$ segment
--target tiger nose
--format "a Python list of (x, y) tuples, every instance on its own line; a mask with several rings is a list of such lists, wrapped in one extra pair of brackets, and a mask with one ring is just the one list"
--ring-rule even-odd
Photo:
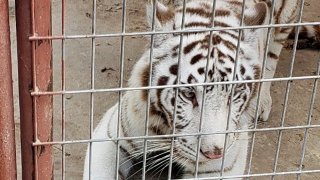
[(218, 148), (220, 147), (215, 146), (212, 151), (202, 151), (202, 149), (200, 149), (201, 153), (206, 157), (210, 159), (218, 159), (222, 157), (223, 157), (223, 148)]

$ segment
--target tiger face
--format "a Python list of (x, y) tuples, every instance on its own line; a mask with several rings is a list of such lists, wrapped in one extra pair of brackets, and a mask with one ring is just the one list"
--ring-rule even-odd
[[(226, 84), (225, 82), (232, 81), (251, 80), (259, 78), (260, 74), (259, 54), (257, 32), (245, 30), (241, 39), (237, 30), (220, 31), (178, 34), (167, 34), (155, 35), (153, 44), (152, 73), (149, 72), (150, 61), (149, 56), (150, 51), (147, 51), (136, 65), (133, 72), (132, 77), (142, 77), (140, 82), (131, 83), (132, 86), (148, 86), (149, 75), (151, 75), (151, 86), (177, 85), (176, 84), (188, 85), (187, 87), (155, 89), (150, 89), (150, 114), (158, 121), (151, 121), (148, 128), (155, 134), (170, 134), (174, 126), (176, 134), (205, 133), (201, 137), (199, 159), (201, 163), (216, 161), (221, 161), (224, 152), (228, 154), (238, 137), (238, 133), (230, 133), (226, 138), (225, 130), (231, 131), (241, 129), (243, 124), (241, 116), (254, 96), (258, 86), (256, 83)], [(186, 13), (184, 19), (184, 25), (181, 24), (183, 11), (181, 6), (173, 10), (159, 3), (156, 4), (155, 30), (165, 31), (179, 30), (182, 26), (188, 30), (210, 27), (235, 27), (240, 25), (239, 8), (229, 8), (228, 2), (217, 1), (217, 10), (213, 26), (211, 21), (212, 11), (210, 2), (202, 1), (186, 3)], [(192, 164), (197, 160), (198, 136), (193, 136), (175, 138), (174, 155), (179, 158), (175, 161), (186, 164), (185, 161)], [(252, 9), (247, 9), (245, 13), (245, 22), (249, 22), (258, 10), (267, 13), (267, 6), (263, 3), (259, 3)], [(152, 6), (148, 10), (149, 21), (152, 21)], [(262, 24), (265, 19), (261, 19), (255, 19), (255, 24)], [(141, 94), (143, 100), (147, 101), (147, 92)], [(219, 84), (202, 86), (201, 83), (221, 83)], [(241, 42), (237, 56), (237, 48), (238, 38)], [(227, 18), (227, 23), (223, 20)]]
[[(177, 84), (179, 74), (179, 84), (191, 85), (180, 89), (172, 88), (159, 89), (150, 91), (151, 103), (154, 114), (162, 114), (163, 119), (168, 128), (172, 128), (175, 117), (174, 125), (177, 133), (186, 134), (199, 132), (201, 123), (201, 132), (210, 134), (228, 130), (235, 130), (241, 128), (241, 114), (246, 108), (249, 101), (252, 97), (256, 88), (254, 84), (238, 84), (233, 86), (229, 84), (205, 86), (192, 86), (192, 84), (232, 81), (233, 77), (234, 58), (235, 52), (228, 57), (228, 55), (222, 55), (219, 48), (223, 48), (223, 44), (219, 44), (212, 49), (214, 51), (207, 62), (208, 53), (208, 49), (202, 49), (203, 44), (199, 43), (188, 54), (181, 54), (180, 64), (178, 57), (174, 57), (174, 53), (170, 55), (164, 54), (160, 56), (164, 59), (158, 60), (155, 57), (152, 85), (156, 86), (173, 85)], [(222, 156), (225, 140), (225, 134), (216, 134), (202, 137), (200, 148), (201, 153), (200, 160), (207, 161), (208, 159), (218, 159)], [(186, 138), (178, 138), (176, 144), (177, 148), (176, 152), (195, 161), (196, 159), (197, 141), (197, 137), (188, 137)], [(258, 73), (258, 66), (250, 68), (251, 72), (246, 72), (244, 65), (240, 65), (239, 69), (235, 75), (235, 80), (247, 80), (254, 79), (255, 73)], [(190, 36), (184, 37), (182, 51), (186, 52), (190, 45), (197, 38)], [(226, 147), (230, 146), (236, 138), (236, 134), (229, 134)], [(168, 43), (175, 40), (169, 39), (159, 46), (159, 50)], [(230, 117), (228, 116), (230, 108)], [(154, 49), (155, 53), (158, 51)]]

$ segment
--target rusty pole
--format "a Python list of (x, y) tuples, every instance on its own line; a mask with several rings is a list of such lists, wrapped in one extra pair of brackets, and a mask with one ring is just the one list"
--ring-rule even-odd
[(26, 0), (15, 0), (16, 12), (17, 43), (18, 65), (19, 87), (20, 116), (21, 145), (22, 171), (22, 179), (27, 180), (32, 180), (34, 176), (34, 169), (33, 150), (32, 146), (33, 138), (33, 122), (32, 99), (30, 92), (32, 89), (32, 62), (31, 43), (28, 38), (31, 34), (31, 19), (30, 2)]
[(16, 168), (15, 133), (15, 129), (13, 109), (13, 99), (12, 76), (11, 51), (10, 38), (9, 13), (8, 0), (0, 0), (0, 163), (0, 179), (12, 180), (16, 179)]
[(15, 0), (16, 5), (17, 29), (18, 62), (19, 82), (20, 109), (21, 127), (22, 176), (24, 180), (29, 180), (38, 179), (49, 180), (53, 179), (53, 155), (51, 146), (33, 146), (33, 142), (45, 142), (52, 141), (52, 96), (31, 96), (31, 91), (52, 91), (52, 51), (51, 40), (35, 41), (28, 40), (30, 36), (51, 36), (51, 0)]

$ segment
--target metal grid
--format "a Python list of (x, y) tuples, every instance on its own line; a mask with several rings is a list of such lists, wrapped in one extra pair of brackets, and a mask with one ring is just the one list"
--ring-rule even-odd
[[(238, 176), (224, 176), (221, 172), (221, 177), (197, 178), (199, 179), (226, 179), (271, 176), (273, 180), (277, 175), (296, 175), (299, 180), (301, 174), (314, 173), (320, 173), (320, 169), (316, 170), (303, 170), (302, 166), (304, 159), (306, 149), (307, 135), (309, 130), (315, 128), (320, 128), (320, 125), (311, 125), (311, 117), (317, 91), (318, 81), (320, 77), (320, 68), (318, 67), (315, 75), (309, 76), (301, 76), (297, 77), (293, 76), (293, 66), (295, 61), (298, 38), (298, 33), (302, 25), (320, 25), (320, 22), (304, 23), (301, 20), (303, 9), (304, 0), (301, 3), (301, 9), (299, 15), (298, 22), (291, 24), (272, 24), (272, 17), (269, 22), (269, 25), (229, 27), (225, 28), (209, 28), (193, 30), (188, 30), (183, 28), (178, 30), (163, 32), (155, 31), (154, 24), (155, 13), (153, 13), (153, 21), (151, 31), (141, 32), (126, 32), (126, 0), (122, 0), (122, 21), (121, 32), (117, 33), (101, 34), (96, 34), (97, 8), (97, 1), (93, 0), (92, 15), (92, 34), (68, 35), (65, 34), (65, 0), (61, 1), (62, 12), (61, 19), (62, 28), (61, 35), (39, 34), (36, 29), (41, 21), (37, 22), (37, 11), (41, 11), (36, 8), (38, 4), (40, 6), (42, 2), (35, 0), (31, 0), (31, 18), (32, 34), (28, 39), (32, 43), (33, 91), (30, 93), (33, 99), (34, 133), (35, 136), (32, 145), (34, 149), (34, 158), (35, 162), (34, 166), (36, 179), (40, 178), (39, 171), (38, 154), (37, 150), (42, 147), (51, 147), (54, 145), (61, 145), (62, 149), (62, 165), (61, 169), (62, 175), (61, 179), (66, 179), (65, 172), (66, 172), (65, 149), (65, 145), (84, 143), (89, 144), (90, 150), (93, 142), (115, 141), (117, 144), (116, 170), (118, 171), (119, 167), (119, 141), (124, 140), (135, 140), (140, 139), (144, 141), (143, 171), (143, 175), (142, 179), (145, 179), (146, 165), (147, 140), (163, 138), (172, 138), (168, 178), (171, 179), (172, 159), (173, 149), (174, 143), (173, 138), (178, 137), (198, 136), (198, 143), (196, 169), (198, 169), (199, 158), (200, 137), (205, 135), (249, 132), (253, 133), (252, 140), (252, 144), (250, 148), (249, 163), (249, 169), (247, 174)], [(147, 114), (145, 135), (137, 137), (119, 137), (119, 119), (118, 126), (117, 138), (107, 139), (92, 139), (94, 112), (94, 95), (97, 93), (118, 92), (119, 110), (119, 118), (121, 113), (121, 108), (122, 94), (127, 91), (172, 88), (176, 88), (175, 96), (177, 100), (177, 93), (181, 87), (186, 87), (189, 85), (181, 84), (172, 85), (160, 86), (154, 86), (130, 88), (123, 85), (125, 43), (124, 38), (130, 36), (147, 35), (151, 37), (151, 41), (150, 60), (153, 56), (153, 36), (158, 34), (173, 33), (178, 34), (182, 37), (183, 33), (196, 32), (211, 32), (225, 30), (239, 30), (239, 36), (243, 29), (268, 28), (268, 37), (265, 45), (268, 47), (271, 34), (271, 29), (278, 27), (296, 27), (296, 33), (290, 69), (290, 75), (287, 77), (267, 79), (238, 81), (235, 80), (235, 72), (233, 75), (233, 80), (226, 82), (217, 82), (192, 84), (192, 86), (205, 86), (230, 84), (233, 85), (240, 83), (287, 82), (284, 104), (280, 127), (266, 128), (257, 128), (258, 111), (256, 111), (255, 117), (254, 128), (245, 130), (236, 130), (232, 131), (227, 129), (224, 131), (208, 133), (203, 133), (200, 128), (198, 133), (186, 134), (175, 134), (175, 127), (172, 131), (172, 134), (152, 136), (148, 135), (148, 129), (147, 129), (149, 113)], [(70, 39), (85, 39), (92, 39), (91, 60), (91, 88), (83, 90), (66, 90), (65, 77), (65, 40)], [(98, 89), (95, 88), (95, 66), (96, 38), (121, 37), (120, 61), (120, 83), (118, 88)], [(62, 73), (61, 80), (61, 90), (50, 91), (39, 88), (37, 82), (37, 73), (39, 70), (36, 48), (36, 44), (41, 41), (49, 42), (53, 40), (61, 40), (61, 62)], [(90, 139), (84, 140), (66, 140), (65, 135), (65, 94), (90, 94), (90, 118), (89, 123), (90, 135)], [(308, 122), (306, 125), (294, 126), (284, 126), (284, 122), (287, 109), (290, 89), (292, 81), (300, 81), (303, 80), (314, 80), (314, 82), (308, 117)], [(42, 97), (49, 97), (48, 104), (53, 96), (61, 96), (62, 102), (62, 112), (61, 141), (51, 141), (41, 140), (38, 136), (38, 118), (39, 104), (38, 100)], [(278, 141), (274, 164), (273, 172), (269, 173), (250, 174), (253, 150), (256, 132), (278, 131)], [(300, 129), (304, 130), (304, 136), (300, 163), (298, 170), (287, 172), (277, 172), (277, 166), (282, 136), (282, 132), (286, 130), (295, 130)], [(268, 48), (267, 48), (264, 55), (264, 59), (262, 67), (262, 74), (264, 74)], [(150, 107), (150, 96), (148, 92), (148, 103), (147, 107)], [(258, 105), (260, 102), (260, 93), (261, 89), (259, 89), (258, 98)], [(238, 57), (240, 47), (238, 41), (237, 52)], [(174, 118), (174, 124), (176, 116), (176, 107), (175, 105)], [(180, 50), (183, 42), (180, 38)], [(51, 166), (50, 161), (44, 164)], [(179, 54), (179, 64), (181, 57), (181, 51)], [(178, 80), (180, 76), (180, 69), (178, 72)], [(150, 72), (152, 72), (152, 66), (150, 65)], [(149, 79), (149, 85), (151, 82), (151, 75)], [(182, 18), (182, 25), (184, 23), (184, 18)], [(241, 25), (244, 15), (242, 14)], [(215, 0), (212, 6), (215, 7)], [(116, 179), (119, 179), (117, 172)], [(213, 12), (213, 22), (215, 12)], [(53, 120), (48, 119), (49, 123)], [(185, 13), (185, 4), (183, 7)], [(221, 169), (224, 168), (222, 163)], [(273, 8), (275, 0), (273, 0)], [(148, 112), (149, 108), (145, 109)], [(197, 170), (195, 176), (197, 177)], [(225, 144), (227, 139), (226, 135)]]

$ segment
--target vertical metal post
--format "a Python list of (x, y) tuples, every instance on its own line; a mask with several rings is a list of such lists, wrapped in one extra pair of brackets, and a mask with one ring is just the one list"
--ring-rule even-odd
[(32, 147), (33, 137), (33, 130), (32, 99), (30, 92), (32, 89), (32, 64), (31, 43), (28, 38), (29, 35), (31, 35), (31, 26), (30, 1), (23, 1), (15, 0), (16, 12), (16, 17), (17, 39), (18, 77), (19, 75), (19, 98), (20, 106), (21, 146), (22, 168), (22, 179), (27, 180), (32, 180), (34, 176), (33, 153)]
[(12, 180), (16, 179), (16, 172), (15, 139), (15, 131), (13, 109), (13, 99), (12, 76), (11, 56), (10, 37), (9, 16), (8, 5), (8, 0), (0, 0), (0, 65), (0, 128), (0, 161), (3, 163), (0, 163), (0, 179), (5, 179)]
[(51, 0), (36, 0), (22, 1), (16, 0), (17, 33), (18, 53), (19, 86), (20, 100), (20, 106), (21, 128), (22, 176), (24, 180), (39, 179), (53, 179), (53, 169), (52, 146), (32, 146), (33, 142), (47, 142), (52, 140), (52, 96), (31, 96), (31, 91), (52, 91), (52, 49), (50, 40), (44, 40), (30, 41), (28, 37), (32, 35), (47, 36), (51, 36)]

